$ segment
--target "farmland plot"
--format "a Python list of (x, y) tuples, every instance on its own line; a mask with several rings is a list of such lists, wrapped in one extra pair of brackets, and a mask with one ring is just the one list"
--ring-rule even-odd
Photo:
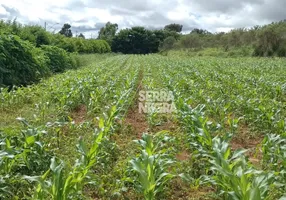
[(285, 195), (285, 168), (286, 130), (285, 125), (286, 107), (286, 64), (284, 59), (254, 59), (180, 58), (155, 55), (141, 56), (132, 56), (123, 55), (112, 57), (77, 70), (54, 76), (36, 85), (8, 92), (3, 89), (0, 94), (0, 151), (0, 199), (7, 199), (185, 199), (279, 199)]

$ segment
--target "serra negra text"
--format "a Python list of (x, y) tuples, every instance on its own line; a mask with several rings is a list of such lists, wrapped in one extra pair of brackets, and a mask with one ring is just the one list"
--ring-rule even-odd
[(140, 91), (139, 94), (139, 113), (151, 113), (155, 112), (160, 113), (175, 113), (176, 111), (176, 107), (174, 101), (174, 96), (172, 92), (170, 91), (163, 90), (159, 91)]

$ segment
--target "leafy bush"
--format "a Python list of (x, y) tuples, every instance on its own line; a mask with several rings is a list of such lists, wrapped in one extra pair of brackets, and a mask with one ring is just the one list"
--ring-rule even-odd
[(101, 40), (102, 43), (104, 47), (104, 52), (102, 53), (107, 53), (111, 52), (111, 47), (108, 42), (107, 42), (103, 40)]
[(111, 49), (109, 45), (106, 41), (102, 40), (98, 40), (90, 39), (88, 40), (80, 38), (74, 38), (71, 40), (73, 40), (76, 46), (76, 51), (79, 53), (107, 53), (111, 52)]
[(27, 85), (39, 80), (42, 77), (46, 76), (50, 74), (49, 68), (47, 67), (46, 63), (48, 59), (40, 50), (36, 48), (30, 43), (26, 41), (21, 40), (18, 36), (1, 34), (0, 37), (0, 85)]
[(5, 34), (11, 34), (19, 36), (21, 39), (29, 41), (37, 47), (39, 47), (42, 45), (51, 45), (56, 46), (63, 49), (68, 52), (73, 53), (73, 52), (84, 53), (107, 53), (111, 52), (111, 48), (109, 44), (104, 40), (88, 39), (89, 40), (79, 37), (67, 37), (61, 34), (52, 34), (40, 26), (36, 25), (23, 25), (17, 22), (16, 20), (12, 21), (8, 21), (0, 20), (0, 33)]
[(76, 53), (69, 54), (63, 49), (53, 46), (44, 45), (43, 44), (41, 48), (37, 48), (30, 43), (31, 42), (21, 40), (18, 36), (2, 34), (0, 37), (0, 86), (4, 86), (21, 85), (25, 86), (36, 82), (40, 80), (40, 78), (46, 77), (53, 73), (62, 72), (66, 69), (71, 69), (75, 68), (79, 65), (79, 61)]
[(50, 35), (51, 34), (44, 30), (41, 26), (27, 26), (23, 27), (19, 36), (21, 37), (21, 39), (30, 41), (32, 43), (36, 46), (39, 47), (42, 45), (49, 45), (51, 42)]
[(170, 36), (166, 38), (160, 46), (159, 49), (162, 51), (171, 50), (173, 48), (176, 41), (176, 39), (172, 36)]
[(80, 61), (81, 63), (80, 56), (79, 57), (78, 53), (70, 53), (69, 56), (69, 61), (71, 64), (72, 68), (79, 68), (77, 67), (81, 66), (81, 65)]
[(53, 40), (52, 45), (56, 46), (65, 50), (69, 52), (88, 53), (107, 53), (111, 52), (111, 48), (109, 44), (106, 41), (102, 40), (89, 39), (77, 38), (68, 38), (59, 34), (57, 34), (52, 37), (54, 37)]
[(65, 50), (68, 52), (76, 52), (76, 48), (77, 48), (74, 40), (72, 39), (74, 38), (68, 38), (60, 34), (57, 34), (53, 35), (53, 36), (51, 45), (56, 46)]
[(75, 42), (76, 48), (78, 53), (86, 53), (87, 52), (87, 48), (85, 42), (85, 40), (81, 38), (78, 38)]
[(11, 21), (12, 20), (3, 21), (5, 20), (0, 20), (0, 31), (1, 35), (3, 33), (10, 34), (14, 34), (19, 36), (20, 33), (23, 26), (15, 20)]
[(65, 71), (65, 69), (70, 69), (75, 68), (77, 67), (77, 63), (75, 59), (72, 58), (72, 54), (69, 54), (64, 50), (55, 46), (44, 45), (40, 48), (44, 51), (44, 53), (49, 59), (49, 66), (50, 70), (54, 73), (61, 72)]
[[(223, 52), (218, 54), (223, 54), (223, 56), (228, 57), (257, 56), (273, 56), (286, 57), (286, 41), (285, 37), (286, 27), (286, 20), (277, 22), (262, 26), (255, 26), (251, 28), (244, 28), (234, 29), (227, 33), (223, 32), (211, 33), (205, 30), (194, 29), (191, 33), (182, 36), (172, 49), (187, 49), (193, 51), (202, 51), (206, 49), (223, 49)], [(215, 56), (217, 52), (208, 52), (212, 54), (211, 56)], [(199, 56), (203, 56), (205, 54), (200, 52)]]

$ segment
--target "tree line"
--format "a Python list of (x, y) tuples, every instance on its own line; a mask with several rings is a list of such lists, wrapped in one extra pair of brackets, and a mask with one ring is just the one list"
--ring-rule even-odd
[(105, 40), (110, 44), (113, 52), (119, 52), (129, 54), (142, 54), (164, 52), (174, 49), (186, 50), (195, 52), (210, 48), (215, 48), (220, 50), (220, 51), (232, 53), (236, 51), (245, 56), (273, 56), (286, 57), (286, 20), (278, 22), (274, 22), (270, 24), (262, 26), (255, 26), (251, 28), (244, 28), (234, 29), (227, 33), (224, 32), (212, 33), (207, 30), (195, 28), (189, 34), (181, 34), (183, 25), (177, 24), (170, 24), (159, 30), (149, 30), (143, 27), (135, 27), (123, 29), (118, 32), (118, 25), (108, 22), (99, 32), (98, 38)]
[(44, 77), (50, 76), (51, 74), (65, 71), (67, 69), (76, 69), (79, 65), (77, 53), (106, 53), (111, 51), (110, 45), (105, 40), (85, 39), (82, 37), (72, 37), (70, 26), (66, 23), (58, 34), (53, 34), (47, 31), (42, 26), (25, 26), (15, 21), (1, 21), (0, 23), (0, 87), (13, 86), (13, 85), (24, 86), (35, 83)]
[(159, 52), (163, 45), (165, 40), (169, 37), (174, 38), (174, 40), (178, 40), (180, 37), (180, 33), (182, 30), (183, 26), (179, 24), (170, 24), (165, 26), (164, 29), (156, 30), (149, 30), (143, 27), (138, 26), (120, 30), (118, 33), (118, 25), (108, 22), (105, 27), (101, 28), (98, 35), (98, 39), (102, 39), (107, 41), (111, 46), (112, 52), (120, 52), (126, 54), (144, 54), (155, 53)]
[[(234, 29), (227, 33), (223, 32), (216, 33), (212, 33), (206, 30), (200, 29), (196, 29), (192, 30), (189, 34), (181, 35), (179, 40), (175, 41), (175, 40), (168, 46), (163, 50), (180, 49), (191, 51), (203, 51), (210, 48), (216, 49), (222, 52), (228, 52), (233, 53), (237, 52), (243, 56), (254, 56), (267, 57), (271, 56), (286, 57), (286, 20), (282, 20), (284, 21), (274, 22), (270, 24), (262, 26), (255, 26), (251, 28), (242, 28)], [(230, 56), (233, 54), (229, 54)]]

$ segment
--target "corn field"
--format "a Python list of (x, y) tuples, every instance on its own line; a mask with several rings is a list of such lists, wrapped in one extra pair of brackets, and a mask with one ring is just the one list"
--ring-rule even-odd
[[(40, 83), (25, 87), (14, 87), (12, 91), (2, 88), (0, 92), (0, 199), (41, 199), (45, 200), (92, 199), (228, 199), (235, 200), (286, 199), (286, 59), (242, 58), (187, 58), (174, 56), (170, 57), (155, 55), (112, 55), (76, 70), (72, 70), (44, 79)], [(140, 91), (169, 91), (174, 95), (175, 113), (159, 113), (156, 109), (145, 114), (138, 111), (138, 97)]]

